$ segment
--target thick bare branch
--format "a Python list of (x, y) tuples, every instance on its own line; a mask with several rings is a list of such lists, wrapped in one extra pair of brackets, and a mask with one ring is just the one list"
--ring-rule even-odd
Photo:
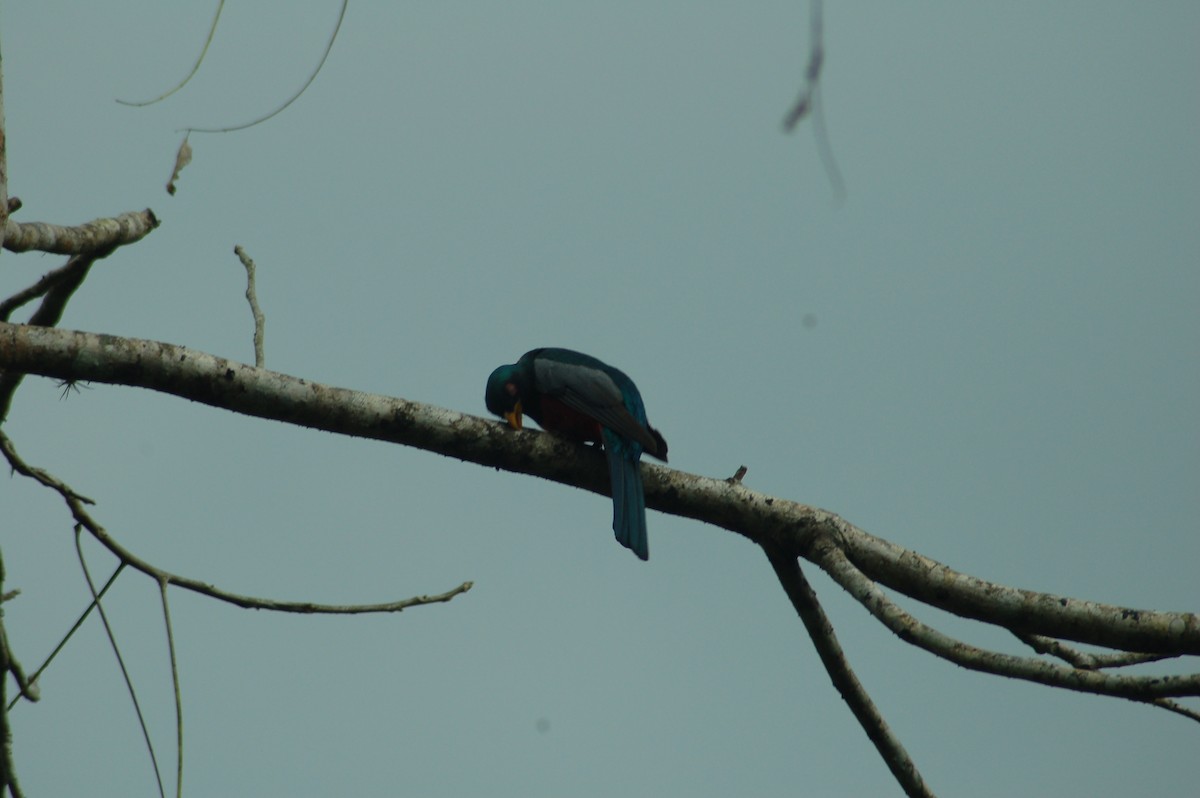
[(868, 577), (903, 594), (961, 616), (992, 623), (1018, 633), (1036, 634), (1128, 651), (1200, 655), (1200, 615), (1133, 609), (1004, 586), (954, 571), (946, 565), (856, 529), (841, 529), (843, 550), (854, 565)]
[[(535, 431), (513, 431), (493, 421), (421, 403), (328, 386), (165, 343), (71, 331), (0, 323), (0, 368), (58, 378), (128, 385), (161, 391), (236, 412), (339, 433), (399, 443), (491, 467), (532, 475), (606, 495), (610, 489), (602, 454)], [(648, 507), (726, 528), (755, 541), (812, 558), (809, 550), (821, 534), (835, 538), (850, 561), (869, 578), (912, 597), (963, 616), (998, 624), (1005, 628), (1124, 650), (1200, 654), (1200, 614), (1136, 610), (1002, 586), (955, 572), (944, 565), (863, 532), (831, 512), (749, 490), (746, 486), (642, 463)]]
[(853, 565), (833, 539), (823, 539), (812, 548), (812, 554), (824, 570), (870, 611), (872, 615), (903, 640), (968, 669), (1035, 682), (1061, 688), (1144, 701), (1153, 698), (1200, 695), (1200, 674), (1181, 676), (1122, 676), (1071, 667), (1048, 661), (981, 649), (953, 638), (919, 621), (886, 596), (884, 592)]
[(102, 218), (74, 227), (67, 227), (38, 222), (17, 222), (11, 218), (7, 220), (4, 230), (3, 243), (4, 248), (14, 252), (22, 252), (34, 250), (50, 253), (72, 255), (88, 253), (103, 257), (117, 247), (133, 243), (143, 238), (161, 223), (150, 209), (137, 212), (128, 212), (112, 218)]
[[(67, 304), (74, 293), (82, 283), (96, 258), (94, 255), (78, 255), (71, 258), (66, 266), (52, 273), (55, 277), (51, 282), (44, 278), (36, 286), (46, 288), (42, 303), (30, 318), (29, 324), (43, 326), (55, 326), (61, 318)], [(14, 395), (22, 380), (24, 375), (18, 371), (0, 369), (0, 424), (6, 419)], [(31, 289), (27, 289), (10, 299), (16, 300), (29, 293)]]

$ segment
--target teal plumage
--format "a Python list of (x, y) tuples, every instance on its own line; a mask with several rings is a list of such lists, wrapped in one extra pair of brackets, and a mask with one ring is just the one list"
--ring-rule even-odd
[(643, 452), (667, 461), (667, 443), (648, 423), (642, 397), (633, 381), (621, 371), (589, 355), (562, 348), (539, 348), (526, 353), (514, 364), (498, 367), (489, 377), (484, 397), (489, 411), (506, 419), (513, 428), (521, 428), (521, 414), (527, 414), (548, 432), (576, 441), (601, 443), (607, 459), (614, 508), (613, 527), (616, 539), (642, 559), (648, 559), (644, 493), (639, 461)]

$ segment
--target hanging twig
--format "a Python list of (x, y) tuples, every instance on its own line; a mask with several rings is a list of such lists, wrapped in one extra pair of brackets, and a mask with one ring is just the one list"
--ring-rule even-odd
[(222, 127), (190, 127), (184, 129), (188, 132), (213, 133), (224, 133), (242, 130), (267, 121), (285, 110), (306, 91), (322, 68), (331, 50), (344, 18), (349, 0), (343, 0), (335, 27), (327, 43), (324, 51), (318, 63), (304, 84), (289, 98), (277, 108), (265, 115), (248, 122), (234, 126)]
[(182, 80), (172, 88), (152, 99), (145, 101), (138, 102), (116, 99), (119, 104), (135, 107), (144, 107), (158, 102), (170, 96), (187, 84), (196, 73), (204, 59), (208, 49), (213, 40), (224, 4), (224, 0), (220, 0), (202, 49), (192, 68)]

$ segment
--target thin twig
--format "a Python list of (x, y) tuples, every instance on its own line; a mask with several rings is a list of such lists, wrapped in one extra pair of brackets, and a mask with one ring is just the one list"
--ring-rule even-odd
[(1178, 714), (1194, 721), (1200, 722), (1200, 712), (1191, 709), (1172, 699), (1160, 698), (1146, 702), (1165, 710)]
[(845, 199), (845, 184), (835, 158), (825, 122), (823, 108), (820, 102), (820, 78), (824, 63), (823, 8), (822, 0), (810, 0), (810, 51), (803, 84), (799, 96), (784, 118), (783, 125), (785, 132), (792, 132), (804, 117), (812, 114), (814, 119), (814, 131), (819, 157), (824, 167), (834, 193), (835, 202), (839, 204)]
[(832, 625), (818, 601), (815, 593), (804, 576), (796, 556), (769, 545), (763, 545), (764, 550), (794, 608), (801, 619), (833, 683), (883, 758), (887, 766), (908, 796), (933, 796), (903, 745), (893, 733), (850, 666), (834, 632)]
[(0, 321), (8, 321), (12, 313), (24, 305), (44, 295), (61, 282), (72, 278), (79, 268), (78, 258), (70, 258), (66, 264), (45, 274), (34, 283), (26, 288), (21, 290), (0, 302)]
[(117, 99), (116, 102), (120, 104), (135, 107), (144, 107), (167, 98), (182, 88), (195, 75), (204, 59), (207, 51), (213, 40), (217, 26), (224, 4), (224, 0), (220, 0), (202, 50), (188, 74), (174, 87), (150, 100), (139, 102), (128, 101)]
[(175, 704), (177, 747), (176, 790), (176, 798), (181, 798), (184, 757), (183, 734), (182, 701), (178, 670), (178, 664), (168, 599), (168, 583), (164, 580), (159, 580), (159, 585), (168, 645)]
[[(24, 674), (13, 655), (7, 639), (4, 623), (4, 609), (0, 606), (0, 795), (6, 788), (13, 798), (24, 798), (17, 779), (12, 747), (12, 732), (9, 724), (8, 709), (5, 705), (5, 695), (9, 672), (14, 673), (24, 695), (28, 693), (30, 688)], [(0, 558), (0, 589), (2, 589), (5, 575), (2, 555)]]
[(256, 267), (254, 262), (240, 245), (234, 247), (235, 254), (239, 257), (247, 273), (247, 288), (245, 294), (252, 313), (254, 324), (253, 344), (255, 357), (255, 364), (257, 368), (265, 368), (264, 340), (265, 328), (265, 317), (259, 306), (256, 293)]
[(337, 21), (320, 60), (308, 78), (298, 91), (289, 98), (281, 105), (267, 114), (251, 121), (235, 126), (214, 128), (192, 127), (185, 128), (186, 132), (213, 133), (221, 133), (232, 132), (245, 129), (267, 121), (285, 110), (306, 91), (321, 70), (330, 52), (346, 13), (349, 0), (343, 0)]
[[(38, 678), (44, 672), (91, 613), (97, 604), (93, 601), (89, 603), (87, 607), (80, 615), (54, 648), (29, 679), (30, 687), (36, 688)], [(125, 567), (125, 563), (118, 563), (115, 569), (98, 593), (99, 598), (103, 598), (114, 583), (121, 572)], [(6, 708), (12, 710), (19, 698), (15, 696)]]
[(98, 613), (119, 666), (138, 720), (150, 758), (161, 798), (165, 798), (165, 792), (156, 755), (132, 680), (115, 639), (115, 635), (89, 572), (81, 543), (82, 524), (75, 524), (75, 545), (80, 565)]
[(8, 193), (7, 153), (4, 108), (2, 54), (0, 54), (0, 252), (3, 251), (6, 240), (6, 234), (10, 211), (15, 209), (10, 205)]
[(7, 436), (0, 430), (0, 450), (19, 474), (31, 477), (59, 493), (68, 506), (76, 523), (81, 526), (123, 563), (158, 581), (162, 581), (242, 608), (308, 614), (349, 614), (394, 613), (417, 606), (447, 602), (471, 589), (474, 582), (467, 581), (443, 593), (432, 595), (422, 595), (396, 601), (376, 604), (333, 605), (310, 602), (283, 601), (247, 596), (226, 591), (200, 581), (172, 573), (151, 564), (135, 555), (117, 542), (86, 510), (79, 494), (63, 482), (44, 471), (30, 466), (21, 459)]
[(1180, 657), (1177, 653), (1118, 652), (1103, 654), (1096, 654), (1082, 651), (1066, 645), (1055, 639), (1046, 636), (1013, 632), (1016, 637), (1028, 645), (1037, 653), (1054, 656), (1079, 669), (1092, 670), (1123, 667), (1160, 661)]
[(785, 132), (791, 132), (805, 116), (811, 112), (814, 95), (818, 86), (824, 58), (822, 8), (822, 0), (810, 0), (810, 34), (809, 57), (806, 67), (804, 80), (798, 98), (785, 116), (783, 124)]

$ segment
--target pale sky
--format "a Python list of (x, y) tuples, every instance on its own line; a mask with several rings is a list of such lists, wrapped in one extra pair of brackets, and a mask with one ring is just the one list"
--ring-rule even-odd
[[(1134, 607), (1199, 611), (1200, 346), (1200, 5), (1193, 3), (829, 3), (822, 103), (848, 196), (839, 205), (821, 167), (810, 121), (788, 137), (779, 124), (799, 88), (808, 49), (805, 3), (352, 3), (327, 65), (304, 96), (271, 122), (240, 133), (192, 136), (195, 157), (172, 199), (163, 191), (183, 127), (242, 123), (274, 107), (306, 79), (337, 16), (337, 2), (230, 3), (197, 78), (168, 101), (140, 110), (115, 103), (154, 97), (188, 72), (216, 4), (117, 3), (6, 3), (0, 9), (10, 181), (23, 220), (73, 224), (151, 206), (163, 227), (96, 266), (60, 326), (167, 341), (252, 363), (251, 324), (235, 243), (257, 260), (268, 367), (313, 380), (482, 414), (486, 375), (534, 346), (567, 346), (601, 357), (631, 375), (679, 470), (725, 478), (745, 463), (748, 487), (833, 510), (858, 526), (960, 570), (1001, 583)], [(249, 419), (147, 391), (95, 385), (63, 401), (53, 381), (27, 379), (5, 427), (23, 455), (98, 501), (94, 515), (124, 545), (161, 567), (241, 593), (334, 603), (379, 602), (476, 583), (451, 603), (380, 617), (300, 617), (239, 610), (177, 590), (170, 593), (183, 687), (187, 796), (862, 796), (901, 792), (835, 690), (761, 552), (737, 535), (650, 511), (650, 562), (641, 563), (612, 539), (608, 498), (407, 449)], [(1197, 724), (1161, 710), (968, 672), (901, 643), (812, 565), (805, 566), (857, 673), (933, 789), (944, 796), (1183, 795), (1196, 789)], [(153, 775), (116, 664), (93, 617), (42, 679), (43, 700), (11, 714), (18, 771), (28, 795), (153, 795)], [(17, 476), (0, 480), (0, 539), (7, 571), (5, 619), (15, 654), (32, 670), (88, 602), (65, 507), (47, 491)], [(174, 764), (173, 702), (156, 584), (127, 572), (107, 604), (167, 774)], [(1013, 638), (901, 600), (922, 619), (977, 644), (1028, 654)], [(61, 257), (0, 255), (0, 296), (30, 284)], [(105, 578), (113, 559), (89, 543), (92, 573)]]

